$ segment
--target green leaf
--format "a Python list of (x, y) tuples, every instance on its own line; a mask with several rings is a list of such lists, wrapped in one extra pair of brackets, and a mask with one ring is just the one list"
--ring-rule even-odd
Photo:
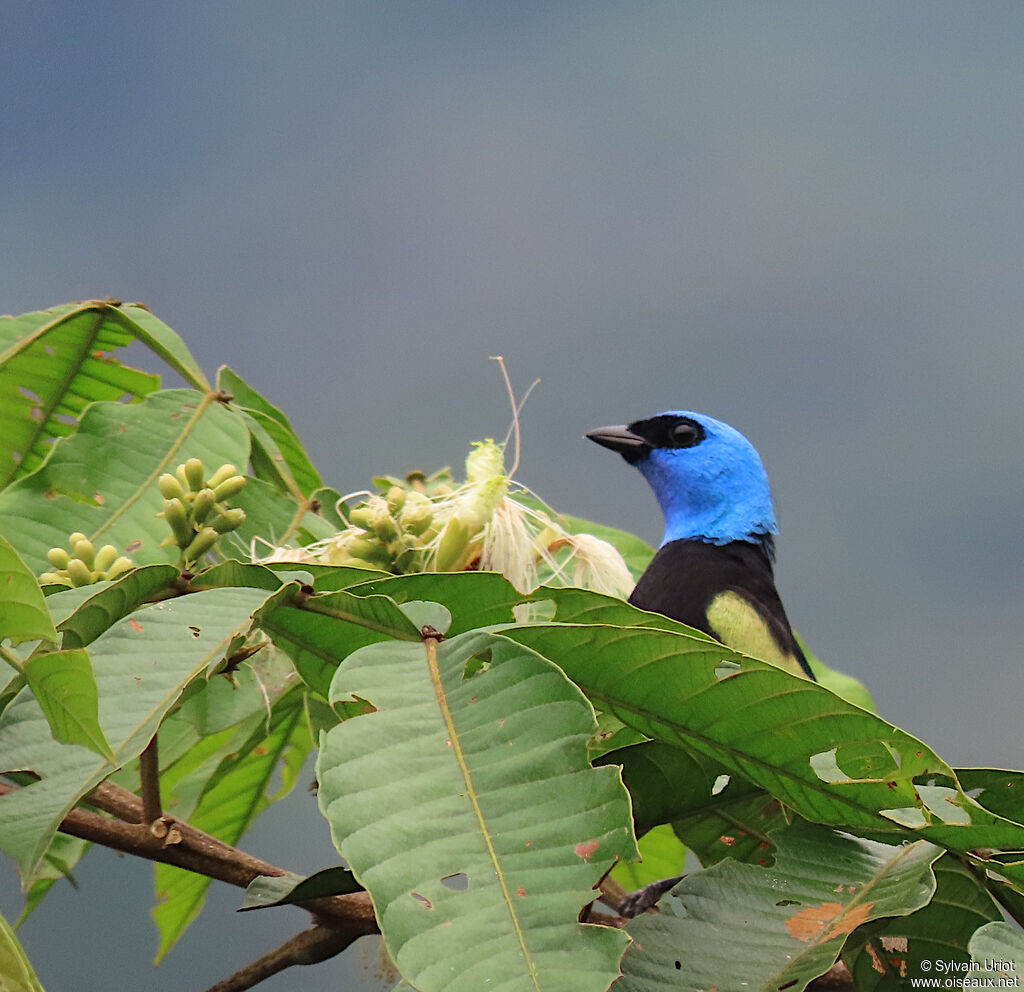
[(259, 876), (250, 883), (246, 890), (244, 900), (239, 912), (299, 903), (313, 899), (354, 893), (363, 890), (349, 870), (336, 866), (305, 876), (289, 872), (281, 876)]
[(850, 933), (872, 919), (909, 913), (928, 902), (935, 885), (930, 866), (942, 852), (926, 842), (894, 847), (802, 823), (775, 833), (776, 861), (770, 868), (728, 861), (684, 878), (662, 904), (662, 912), (637, 918), (626, 927), (634, 941), (623, 961), (623, 976), (614, 986), (614, 992), (662, 992), (666, 990), (748, 989), (772, 992), (781, 988), (798, 992), (833, 965)]
[(969, 938), (982, 924), (1003, 918), (999, 908), (975, 875), (952, 855), (946, 854), (935, 863), (936, 892), (928, 904), (910, 915), (886, 920), (861, 928), (844, 950), (844, 958), (854, 977), (858, 992), (898, 992), (906, 987), (906, 978), (928, 975), (921, 962), (947, 962), (965, 965), (971, 959), (967, 949)]
[(16, 644), (29, 640), (41, 639), (56, 642), (57, 635), (36, 577), (28, 568), (8, 541), (0, 534), (0, 641), (9, 638)]
[(251, 614), (266, 600), (266, 592), (243, 589), (217, 589), (148, 606), (114, 625), (91, 644), (89, 652), (99, 696), (99, 724), (116, 757), (112, 763), (84, 747), (53, 741), (44, 713), (33, 696), (23, 691), (0, 715), (0, 770), (32, 771), (41, 779), (0, 799), (0, 848), (17, 860), (24, 875), (30, 873), (45, 853), (56, 827), (76, 802), (117, 768), (137, 757), (152, 738), (161, 720), (177, 701), (186, 685), (220, 657), (238, 630), (248, 628)]
[(275, 591), (281, 587), (282, 581), (274, 571), (262, 565), (245, 563), (234, 560), (228, 560), (219, 563), (198, 573), (189, 583), (190, 589), (197, 590), (206, 588), (229, 587), (235, 586), (264, 589), (268, 591)]
[(64, 744), (82, 745), (109, 761), (115, 762), (115, 756), (100, 726), (98, 716), (98, 693), (88, 652), (83, 649), (72, 649), (37, 656), (26, 663), (25, 670), (29, 685), (50, 726), (54, 740)]
[(638, 842), (640, 862), (618, 862), (610, 876), (626, 889), (632, 891), (658, 881), (676, 876), (683, 872), (686, 856), (686, 848), (676, 835), (669, 824), (664, 824), (647, 832)]
[[(305, 723), (302, 693), (293, 690), (277, 702), (273, 709), (269, 731), (260, 730), (220, 764), (189, 819), (192, 825), (232, 845), (237, 844), (259, 813), (272, 802), (288, 793), (312, 745)], [(171, 949), (202, 908), (211, 879), (170, 865), (157, 864), (154, 869), (158, 902), (152, 913), (160, 934), (157, 962)], [(273, 797), (267, 793), (269, 785), (283, 761), (285, 774), (282, 788)]]
[[(664, 631), (641, 628), (540, 624), (507, 629), (504, 634), (556, 661), (599, 707), (645, 735), (709, 757), (768, 792), (809, 820), (879, 835), (922, 837), (961, 853), (978, 847), (1017, 852), (1024, 850), (1024, 826), (991, 814), (958, 788), (943, 791), (916, 784), (941, 775), (955, 781), (953, 770), (922, 742), (818, 685), (716, 644)], [(1024, 865), (1016, 855), (1007, 862), (985, 862), (1020, 885), (1024, 884)]]
[(1018, 928), (1001, 921), (995, 921), (980, 927), (970, 940), (969, 948), (972, 958), (981, 966), (981, 970), (970, 973), (972, 978), (992, 977), (1005, 980), (1002, 987), (1017, 987), (1024, 972), (1024, 936)]
[(155, 482), (159, 476), (190, 456), (200, 458), (208, 465), (245, 464), (248, 456), (248, 435), (239, 416), (215, 401), (214, 395), (183, 389), (153, 393), (139, 404), (93, 403), (84, 413), (77, 433), (58, 442), (46, 463), (31, 475), (25, 476), (0, 493), (0, 532), (5, 534), (31, 568), (47, 569), (46, 553), (51, 546), (65, 546), (70, 532), (83, 531), (97, 546), (107, 542), (123, 550), (140, 564), (177, 561), (178, 549), (159, 546), (170, 531), (165, 522), (156, 515), (163, 511), (163, 499)]
[[(359, 596), (343, 591), (312, 596), (280, 596), (272, 598), (256, 618), (259, 626), (271, 636), (279, 647), (290, 655), (305, 683), (326, 698), (331, 680), (339, 662), (358, 648), (389, 638), (420, 642), (420, 631), (401, 611), (392, 600), (382, 596)], [(324, 617), (339, 622), (325, 623)]]
[(325, 734), (318, 763), (319, 799), (337, 848), (372, 896), (385, 939), (400, 971), (420, 992), (476, 992), (483, 987), (561, 992), (604, 992), (615, 975), (626, 938), (618, 930), (578, 924), (578, 913), (593, 897), (592, 888), (615, 857), (634, 857), (626, 794), (614, 769), (590, 769), (586, 743), (595, 726), (591, 708), (555, 666), (501, 637), (473, 631), (439, 643), (375, 643), (350, 656), (340, 666), (331, 687), (331, 702), (364, 699), (374, 711), (342, 723)]
[[(142, 606), (158, 592), (166, 588), (180, 576), (179, 569), (170, 565), (151, 565), (134, 569), (114, 581), (101, 587), (91, 586), (82, 588), (91, 593), (69, 616), (59, 621), (63, 648), (85, 647), (116, 622)], [(51, 596), (48, 602), (52, 608), (70, 601)]]
[(95, 302), (0, 319), (0, 489), (14, 478), (36, 469), (51, 449), (53, 439), (73, 434), (80, 416), (89, 403), (100, 400), (117, 400), (123, 395), (142, 397), (158, 387), (159, 378), (124, 366), (105, 354), (131, 343), (135, 338), (130, 325), (116, 309), (105, 303)]
[(644, 611), (616, 597), (579, 588), (542, 586), (528, 598), (536, 601), (550, 600), (556, 609), (553, 619), (559, 623), (592, 625), (597, 624), (627, 627), (648, 627), (654, 629), (671, 631), (705, 643), (720, 644), (717, 640), (703, 632), (657, 613)]
[(322, 486), (322, 479), (310, 460), (285, 414), (270, 403), (231, 369), (226, 366), (218, 371), (218, 387), (233, 396), (233, 405), (244, 411), (252, 440), (252, 456), (254, 469), (258, 477), (275, 483), (284, 491), (300, 496), (309, 496)]
[(44, 992), (24, 950), (11, 928), (4, 918), (0, 915), (0, 988), (5, 992)]
[(766, 792), (705, 755), (695, 754), (655, 741), (647, 741), (602, 755), (599, 764), (620, 764), (623, 769), (623, 780), (631, 794), (638, 833), (643, 833), (656, 824), (672, 823), (675, 832), (706, 867), (726, 858), (764, 863), (771, 855), (769, 833), (787, 824), (789, 819), (779, 802)]
[(398, 604), (414, 601), (432, 600), (445, 605), (452, 617), (452, 625), (447, 633), (451, 636), (470, 630), (513, 621), (513, 608), (526, 600), (502, 575), (492, 572), (458, 572), (454, 573), (423, 573), (375, 578), (347, 586), (347, 591), (356, 596), (379, 595), (386, 596)]
[(72, 870), (91, 847), (91, 843), (62, 833), (55, 834), (45, 855), (31, 875), (23, 878), (22, 882), (25, 893), (25, 905), (15, 924), (16, 929), (27, 919), (54, 885), (63, 878), (75, 888), (79, 887), (72, 874)]

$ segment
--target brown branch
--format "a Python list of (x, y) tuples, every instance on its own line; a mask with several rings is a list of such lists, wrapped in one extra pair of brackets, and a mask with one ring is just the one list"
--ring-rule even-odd
[(139, 756), (139, 765), (144, 823), (155, 824), (163, 815), (160, 791), (158, 745), (158, 738), (156, 734)]
[(294, 936), (279, 947), (239, 970), (229, 977), (212, 986), (207, 992), (244, 992), (266, 979), (291, 966), (315, 964), (333, 957), (345, 949), (357, 938), (358, 934), (344, 934), (324, 926), (316, 926)]
[[(164, 836), (156, 836), (148, 824), (142, 822), (142, 804), (140, 798), (120, 787), (106, 782), (85, 800), (89, 804), (113, 813), (117, 820), (82, 808), (71, 809), (60, 825), (60, 831), (106, 847), (149, 860), (169, 864), (245, 889), (259, 875), (282, 876), (288, 872), (229, 845), (188, 824), (165, 817), (169, 827)], [(361, 892), (349, 895), (327, 897), (298, 904), (325, 925), (352, 938), (379, 931), (368, 893)], [(0, 781), (0, 796), (17, 791), (19, 787)]]

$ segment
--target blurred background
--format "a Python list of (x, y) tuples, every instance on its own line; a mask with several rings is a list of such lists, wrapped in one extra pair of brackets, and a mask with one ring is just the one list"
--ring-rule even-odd
[[(1014, 2), (698, 2), (390, 3), (181, 0), (173, 5), (54, 1), (6, 5), (3, 31), (0, 309), (13, 314), (84, 297), (142, 300), (182, 335), (209, 373), (227, 362), (288, 413), (326, 479), (343, 491), (364, 488), (373, 474), (460, 464), (472, 440), (506, 434), (510, 408), (492, 354), (504, 355), (519, 392), (542, 377), (524, 410), (521, 479), (556, 508), (660, 540), (661, 519), (645, 483), (619, 459), (580, 438), (585, 430), (682, 406), (730, 421), (758, 446), (772, 478), (781, 524), (777, 578), (792, 621), (823, 660), (866, 681), (882, 713), (959, 765), (1024, 766), (1019, 724), (1022, 561), (1024, 305), (1024, 6)], [(201, 919), (155, 973), (149, 867), (97, 851), (78, 870), (79, 891), (61, 884), (20, 931), (47, 990), (202, 990), (305, 925), (306, 915), (291, 909), (234, 917), (242, 893), (217, 890)], [(334, 863), (326, 827), (303, 791), (265, 816), (242, 845), (268, 860), (302, 872)], [(373, 950), (261, 985), (268, 991), (388, 987), (373, 977)], [(16, 874), (0, 864), (0, 909), (12, 920), (21, 907)]]

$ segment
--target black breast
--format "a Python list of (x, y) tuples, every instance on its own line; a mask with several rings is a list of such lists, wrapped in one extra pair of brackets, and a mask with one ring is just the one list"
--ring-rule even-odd
[(694, 540), (675, 540), (661, 547), (638, 582), (629, 600), (636, 607), (670, 617), (713, 636), (717, 636), (708, 626), (707, 609), (717, 595), (726, 591), (736, 592), (752, 603), (763, 617), (779, 647), (797, 658), (803, 668), (809, 672), (803, 653), (795, 639), (776, 588), (769, 550), (764, 544), (739, 541), (720, 546)]

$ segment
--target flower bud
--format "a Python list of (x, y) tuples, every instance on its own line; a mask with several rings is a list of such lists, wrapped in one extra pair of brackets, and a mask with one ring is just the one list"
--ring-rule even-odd
[(97, 572), (106, 573), (118, 557), (118, 553), (116, 547), (108, 544), (103, 546), (96, 554), (95, 558), (94, 567)]
[(55, 568), (60, 569), (66, 568), (71, 557), (65, 549), (56, 547), (50, 549), (47, 554), (48, 560)]
[(172, 531), (179, 547), (184, 548), (190, 544), (195, 535), (189, 520), (187, 512), (181, 500), (175, 498), (164, 500), (164, 516)]
[(112, 579), (134, 568), (135, 564), (129, 557), (122, 556), (117, 558), (107, 571), (107, 578)]
[(236, 529), (242, 525), (245, 521), (246, 517), (245, 511), (240, 508), (228, 508), (216, 517), (210, 522), (210, 526), (219, 534), (227, 533)]
[(195, 562), (212, 549), (218, 540), (219, 534), (211, 527), (203, 527), (184, 551), (185, 560), (189, 562)]
[(204, 487), (204, 467), (202, 461), (197, 458), (190, 458), (184, 464), (184, 472), (188, 484), (188, 488), (193, 492), (197, 492)]
[(247, 481), (246, 477), (241, 475), (236, 474), (219, 483), (214, 489), (215, 495), (218, 501), (226, 500), (239, 493), (245, 488)]
[(185, 492), (180, 481), (173, 475), (169, 473), (163, 473), (158, 480), (158, 486), (162, 496), (166, 499), (178, 498), (184, 500), (185, 496)]
[(208, 488), (216, 489), (221, 483), (238, 474), (237, 468), (233, 464), (227, 463), (220, 466), (207, 481)]
[(406, 492), (401, 486), (393, 485), (388, 490), (386, 496), (386, 501), (388, 509), (392, 515), (397, 515), (401, 510), (406, 500)]
[(216, 502), (216, 498), (214, 490), (208, 487), (199, 490), (195, 495), (192, 503), (191, 512), (191, 519), (194, 525), (202, 524), (206, 519), (214, 508)]
[(75, 557), (81, 560), (90, 569), (94, 567), (95, 551), (93, 544), (87, 539), (83, 539), (74, 543), (72, 548)]
[(69, 579), (74, 587), (80, 587), (88, 585), (94, 582), (90, 568), (79, 558), (74, 558), (70, 560), (66, 571)]

